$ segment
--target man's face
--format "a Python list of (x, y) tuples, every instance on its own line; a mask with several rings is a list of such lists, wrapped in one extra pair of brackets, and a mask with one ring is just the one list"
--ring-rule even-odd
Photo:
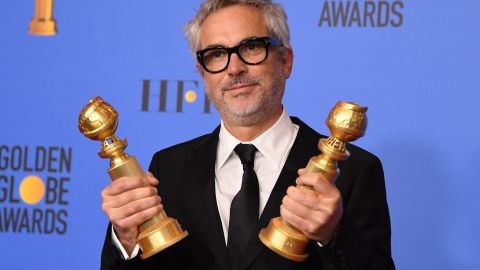
[[(285, 85), (285, 81), (290, 75), (293, 57), (291, 50), (278, 47), (271, 47), (267, 59), (259, 65), (248, 65), (241, 61), (237, 54), (232, 54), (227, 69), (219, 73), (213, 74), (206, 71), (197, 63), (197, 67), (203, 77), (207, 96), (216, 107), (225, 123), (240, 126), (250, 126), (260, 122), (269, 120), (281, 111), (281, 101)], [(214, 46), (232, 47), (249, 38), (269, 36), (262, 14), (253, 7), (241, 5), (235, 5), (222, 8), (207, 17), (202, 24), (200, 39), (200, 49)]]

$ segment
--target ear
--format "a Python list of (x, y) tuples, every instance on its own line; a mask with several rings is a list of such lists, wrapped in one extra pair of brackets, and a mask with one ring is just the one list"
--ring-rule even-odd
[(284, 71), (285, 79), (288, 79), (290, 76), (292, 70), (294, 54), (293, 55), (293, 50), (290, 48), (285, 48), (283, 54), (282, 58), (283, 66)]
[(203, 79), (204, 75), (204, 71), (205, 72), (202, 66), (197, 62), (196, 61), (195, 66), (197, 70)]

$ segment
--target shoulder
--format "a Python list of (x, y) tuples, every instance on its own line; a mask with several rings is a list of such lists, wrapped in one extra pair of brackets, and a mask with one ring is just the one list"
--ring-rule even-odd
[(162, 149), (158, 151), (154, 154), (154, 157), (160, 158), (164, 156), (168, 156), (174, 154), (178, 154), (187, 153), (194, 150), (195, 149), (200, 145), (204, 143), (211, 135), (212, 134), (205, 134), (203, 135), (198, 137), (191, 140), (187, 141)]
[(171, 158), (177, 156), (184, 156), (189, 154), (205, 144), (210, 140), (215, 140), (214, 136), (217, 136), (218, 141), (218, 133), (216, 130), (211, 133), (200, 136), (191, 140), (180, 143), (158, 151), (153, 155), (153, 159)]
[(158, 164), (172, 164), (173, 167), (176, 164), (183, 164), (189, 160), (200, 149), (210, 148), (217, 145), (218, 139), (218, 133), (219, 127), (217, 127), (212, 133), (206, 134), (190, 140), (169, 147), (158, 151), (153, 155), (152, 160), (150, 166), (150, 170)]

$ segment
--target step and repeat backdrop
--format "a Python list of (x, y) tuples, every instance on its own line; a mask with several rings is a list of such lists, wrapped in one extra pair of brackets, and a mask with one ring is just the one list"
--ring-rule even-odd
[[(108, 0), (54, 1), (54, 16), (58, 24), (58, 34), (53, 36), (33, 36), (27, 32), (34, 10), (34, 0), (1, 1), (0, 26), (0, 269), (98, 269), (101, 249), (108, 221), (101, 209), (101, 191), (110, 181), (107, 173), (108, 161), (98, 157), (100, 143), (84, 137), (77, 128), (78, 114), (91, 97), (100, 96), (119, 110), (118, 136), (130, 141), (126, 152), (135, 155), (143, 167), (147, 169), (153, 152), (211, 131), (219, 124), (219, 116), (204, 95), (204, 88), (181, 28), (195, 13), (200, 1)], [(295, 58), (292, 77), (288, 80), (284, 103), (290, 115), (298, 116), (322, 133), (329, 134), (324, 122), (331, 107), (339, 100), (354, 101), (368, 107), (369, 126), (365, 136), (354, 143), (380, 156), (383, 162), (392, 224), (392, 244), (393, 256), (398, 269), (480, 269), (480, 222), (479, 205), (480, 175), (478, 138), (480, 59), (479, 1), (470, 0), (453, 1), (441, 0), (391, 0), (387, 1), (325, 0), (290, 1), (280, 1), (288, 12)]]

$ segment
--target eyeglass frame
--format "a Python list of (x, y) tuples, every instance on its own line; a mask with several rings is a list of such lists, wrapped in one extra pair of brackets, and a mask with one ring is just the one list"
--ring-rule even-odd
[[(232, 54), (235, 53), (242, 62), (248, 65), (257, 65), (263, 63), (267, 59), (269, 54), (269, 50), (271, 46), (278, 46), (282, 47), (283, 44), (278, 38), (265, 36), (266, 37), (255, 37), (245, 40), (241, 42), (237, 45), (233, 47), (226, 47), (220, 46), (207, 48), (196, 52), (197, 61), (204, 69), (206, 71), (214, 74), (222, 72), (228, 68)], [(263, 41), (265, 45), (265, 57), (263, 60), (253, 63), (248, 62), (243, 58), (239, 52), (239, 48), (245, 44), (254, 41)], [(227, 51), (228, 55), (227, 62), (224, 68), (220, 70), (216, 71), (211, 71), (207, 68), (204, 59), (205, 52), (206, 53), (213, 50), (217, 50), (218, 49), (223, 49)]]

